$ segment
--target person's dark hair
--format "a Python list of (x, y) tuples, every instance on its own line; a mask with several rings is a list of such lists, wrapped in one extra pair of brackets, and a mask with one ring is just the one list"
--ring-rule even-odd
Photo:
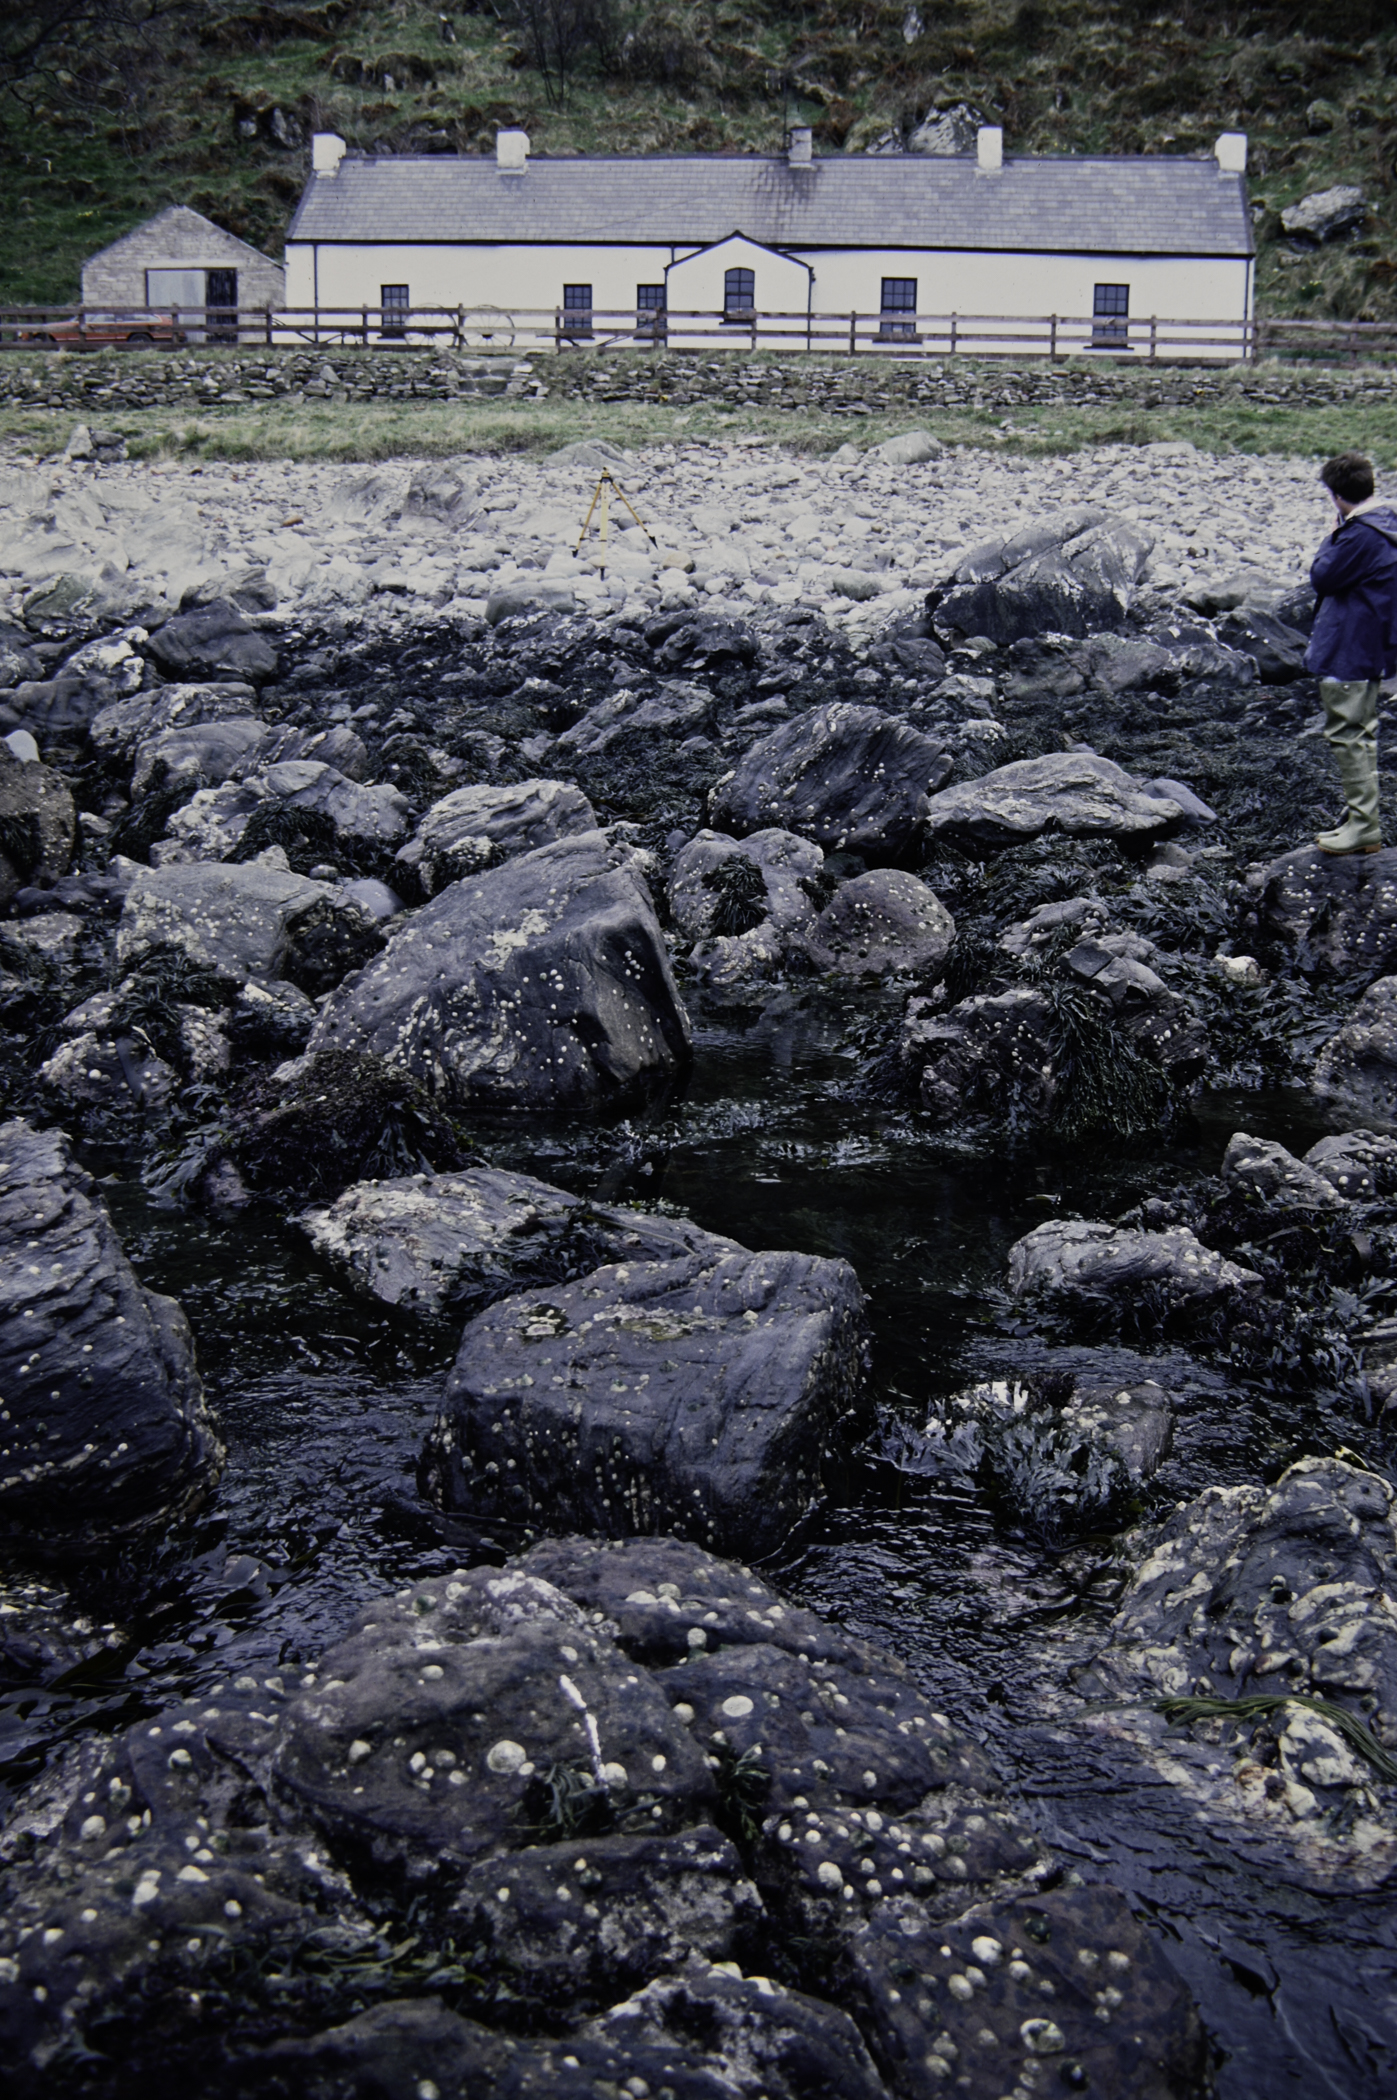
[(1354, 504), (1364, 502), (1374, 494), (1375, 486), (1374, 470), (1371, 461), (1358, 452), (1346, 452), (1327, 461), (1321, 470), (1321, 481), (1336, 495), (1346, 502)]

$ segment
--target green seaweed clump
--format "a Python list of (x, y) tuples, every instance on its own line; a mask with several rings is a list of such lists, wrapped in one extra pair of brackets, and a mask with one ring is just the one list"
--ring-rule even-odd
[(711, 932), (717, 936), (737, 936), (754, 929), (768, 917), (770, 909), (765, 878), (760, 868), (744, 855), (735, 855), (702, 876), (702, 886), (717, 897), (711, 921)]
[(264, 1072), (243, 1091), (230, 1116), (229, 1153), (251, 1188), (278, 1201), (332, 1196), (355, 1181), (458, 1169), (469, 1163), (474, 1145), (464, 1126), (440, 1107), (418, 1081), (380, 1058), (338, 1050), (315, 1055), (304, 1073), (287, 1085)]

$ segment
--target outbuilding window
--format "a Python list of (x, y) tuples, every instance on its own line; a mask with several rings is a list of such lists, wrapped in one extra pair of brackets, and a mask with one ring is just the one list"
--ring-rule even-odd
[(637, 337), (643, 340), (658, 339), (665, 334), (664, 316), (667, 303), (666, 285), (660, 284), (639, 284), (636, 289)]
[(755, 311), (755, 274), (752, 269), (737, 267), (725, 271), (724, 312), (724, 324), (750, 325)]
[(881, 284), (880, 319), (879, 340), (916, 340), (914, 322), (899, 316), (915, 315), (917, 307), (917, 280), (884, 277)]
[(409, 287), (405, 284), (381, 284), (382, 334), (385, 338), (403, 338), (406, 334), (406, 324), (409, 307)]
[(565, 284), (563, 290), (563, 327), (566, 334), (574, 338), (591, 337), (592, 331), (593, 287), (588, 284)]
[(1129, 286), (1125, 284), (1096, 284), (1094, 288), (1092, 347), (1129, 347)]

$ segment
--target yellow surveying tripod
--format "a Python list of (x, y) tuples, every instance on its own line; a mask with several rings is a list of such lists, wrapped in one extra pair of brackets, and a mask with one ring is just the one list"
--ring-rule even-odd
[(610, 471), (602, 471), (588, 509), (574, 553), (575, 559), (580, 553), (599, 503), (601, 507), (599, 533), (602, 557), (598, 573), (604, 578), (606, 571), (606, 549), (608, 533), (610, 496), (613, 491), (625, 505), (653, 548), (658, 552), (658, 544), (621, 486)]

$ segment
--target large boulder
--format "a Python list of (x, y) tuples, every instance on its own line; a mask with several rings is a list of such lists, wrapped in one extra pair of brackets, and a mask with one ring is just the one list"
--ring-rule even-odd
[(1355, 184), (1339, 184), (1322, 191), (1309, 193), (1281, 211), (1282, 231), (1292, 239), (1312, 246), (1340, 237), (1361, 225), (1367, 215), (1368, 206), (1364, 191)]
[(863, 1296), (848, 1264), (791, 1253), (724, 1251), (719, 1242), (678, 1260), (618, 1263), (545, 1295), (508, 1298), (480, 1315), (466, 1329), (420, 1469), (422, 1489), (439, 1508), (536, 1530), (566, 1525), (619, 1537), (664, 1530), (757, 1554), (774, 1548), (822, 1492), (821, 1467), (856, 1405), (862, 1364)]
[(798, 833), (829, 849), (850, 850), (875, 863), (898, 862), (914, 852), (921, 839), (929, 798), (947, 777), (952, 764), (937, 744), (907, 724), (872, 707), (837, 701), (810, 711), (761, 739), (712, 793), (712, 824), (740, 838), (776, 826)]
[(0, 1126), (0, 1385), (4, 1398), (0, 1507), (9, 1546), (44, 1557), (91, 1554), (158, 1528), (202, 1500), (218, 1470), (222, 1453), (205, 1408), (187, 1322), (175, 1301), (143, 1289), (132, 1270), (90, 1177), (73, 1163), (66, 1138), (16, 1119)]
[(22, 886), (47, 888), (68, 872), (76, 833), (76, 814), (72, 794), (60, 775), (42, 763), (22, 762), (0, 741), (0, 909), (7, 905)]
[(1359, 1115), (1382, 1130), (1397, 1128), (1397, 975), (1379, 978), (1365, 992), (1346, 1023), (1322, 1045), (1316, 1058), (1311, 1084), (1321, 1100), (1347, 1114)]
[(789, 831), (773, 828), (750, 834), (741, 841), (711, 830), (702, 830), (675, 856), (668, 887), (671, 916), (680, 935), (692, 943), (690, 967), (717, 988), (772, 974), (815, 925), (815, 896), (824, 858), (819, 847)]
[(90, 743), (102, 756), (116, 762), (133, 762), (142, 743), (152, 742), (169, 731), (202, 723), (253, 715), (256, 690), (243, 680), (183, 683), (152, 686), (112, 701), (94, 716), (87, 731)]
[(841, 976), (881, 976), (904, 970), (935, 973), (944, 961), (955, 938), (954, 920), (927, 884), (901, 869), (875, 869), (842, 884), (811, 930), (806, 952), (818, 968)]
[(223, 600), (169, 620), (152, 634), (147, 647), (165, 676), (181, 680), (229, 677), (258, 685), (275, 677), (279, 659), (274, 644), (247, 620), (237, 608)]
[(393, 851), (408, 830), (411, 810), (400, 790), (385, 784), (364, 785), (346, 778), (333, 767), (314, 760), (284, 760), (201, 790), (171, 816), (166, 835), (179, 852), (174, 857), (199, 860), (246, 859), (274, 844), (297, 851), (303, 865), (314, 865), (343, 849), (353, 857), (365, 851), (382, 855)]
[(1049, 633), (1083, 636), (1099, 630), (1121, 628), (1153, 545), (1153, 535), (1100, 509), (1084, 508), (1052, 516), (1007, 539), (980, 544), (964, 558), (951, 585), (928, 599), (938, 632), (946, 639), (982, 634), (1001, 644)]
[(507, 786), (471, 785), (456, 790), (430, 806), (412, 838), (398, 851), (397, 860), (415, 872), (424, 892), (430, 896), (450, 883), (568, 836), (596, 828), (596, 817), (589, 802), (577, 787), (559, 780), (533, 779)]
[(1009, 1249), (1008, 1287), (1014, 1297), (1040, 1291), (1062, 1291), (1082, 1295), (1137, 1294), (1146, 1285), (1173, 1301), (1201, 1300), (1259, 1287), (1259, 1275), (1203, 1246), (1190, 1229), (1174, 1226), (1161, 1231), (1138, 1231), (1089, 1220), (1052, 1220), (1034, 1229)]
[(1143, 847), (1179, 825), (1183, 814), (1177, 802), (1147, 792), (1138, 780), (1114, 762), (1086, 749), (1008, 763), (976, 779), (947, 788), (931, 798), (925, 821), (926, 835), (971, 850), (998, 850), (1054, 831), (1076, 837), (1104, 837)]
[(179, 949), (196, 963), (235, 983), (250, 978), (272, 980), (283, 973), (297, 923), (316, 906), (333, 909), (333, 888), (274, 866), (251, 863), (244, 865), (207, 862), (140, 870), (128, 891), (117, 931), (117, 962), (124, 967), (155, 948)]
[(1303, 1163), (1321, 1175), (1340, 1195), (1351, 1201), (1365, 1201), (1397, 1195), (1397, 1140), (1361, 1128), (1323, 1138), (1306, 1152)]
[(136, 752), (131, 779), (132, 795), (140, 796), (156, 783), (183, 781), (219, 784), (259, 764), (274, 733), (257, 716), (245, 714), (198, 722), (183, 723), (142, 740)]
[[(1335, 1211), (1344, 1208), (1345, 1199), (1337, 1180), (1318, 1168), (1311, 1159), (1298, 1159), (1279, 1143), (1258, 1139), (1240, 1131), (1230, 1139), (1222, 1165), (1222, 1179), (1231, 1187), (1255, 1196), (1270, 1209), (1285, 1210)], [(1343, 1178), (1343, 1168), (1336, 1171)]]
[(366, 1051), (402, 1066), (451, 1099), (504, 1107), (586, 1107), (678, 1071), (690, 1057), (690, 1035), (650, 896), (624, 850), (592, 831), (556, 842), (449, 886), (389, 941), (386, 951), (332, 997), (318, 1021), (311, 1048)]
[[(756, 1575), (672, 1538), (599, 1545), (552, 1538), (521, 1561), (438, 1574), (373, 1599), (329, 1652), (144, 1717), (48, 1775), (9, 1816), (6, 1903), (0, 1922), (0, 2071), (20, 2100), (39, 2100), (58, 2047), (93, 2058), (120, 2032), (121, 2094), (185, 2085), (236, 2100), (581, 2100), (664, 2092), (685, 2100), (911, 2100), (952, 2083), (971, 2100), (1039, 2089), (1045, 2063), (1098, 2093), (1154, 2100), (1201, 2088), (1203, 2040), (1195, 2012), (1148, 1930), (1109, 1885), (1044, 1887), (1054, 1862), (1005, 1808), (987, 1758), (924, 1699), (901, 1661), (782, 1599)], [(256, 2017), (210, 2019), (211, 1991), (249, 2004)]]
[(1291, 945), (1301, 969), (1345, 975), (1360, 970), (1372, 977), (1397, 967), (1397, 848), (1388, 848), (1371, 855), (1333, 856), (1312, 845), (1290, 851), (1269, 864), (1261, 874), (1260, 918), (1266, 930)]
[(704, 1251), (729, 1251), (735, 1244), (704, 1232), (687, 1221), (598, 1205), (527, 1176), (482, 1167), (457, 1174), (417, 1175), (356, 1183), (328, 1207), (304, 1212), (296, 1221), (314, 1248), (356, 1292), (422, 1317), (475, 1308), (492, 1297), (573, 1279), (607, 1262), (662, 1261)]
[[(1080, 1681), (1086, 1696), (1114, 1702), (1089, 1725), (1136, 1742), (1199, 1818), (1234, 1844), (1239, 1831), (1275, 1842), (1288, 1875), (1352, 1889), (1377, 1887), (1397, 1871), (1397, 1815), (1389, 1775), (1373, 1762), (1397, 1747), (1397, 1523), (1393, 1489), (1383, 1477), (1336, 1459), (1308, 1457), (1291, 1466), (1274, 1484), (1213, 1487), (1175, 1512), (1150, 1540), (1096, 1662)], [(1254, 1701), (1249, 1711), (1208, 1713), (1218, 1699)]]

